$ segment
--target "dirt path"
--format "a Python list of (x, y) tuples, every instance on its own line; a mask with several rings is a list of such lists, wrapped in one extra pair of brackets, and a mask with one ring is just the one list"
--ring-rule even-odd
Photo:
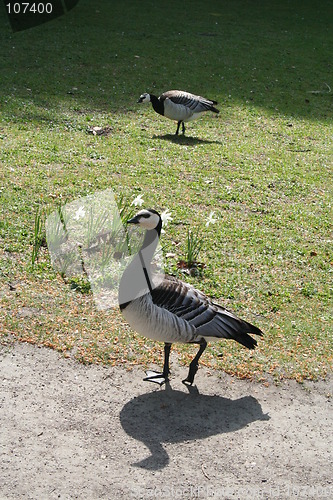
[(153, 498), (176, 499), (207, 498), (240, 499), (333, 498), (333, 477), (332, 396), (332, 381), (318, 384), (307, 383), (305, 388), (289, 382), (277, 387), (236, 380), (223, 374), (221, 379), (201, 368), (197, 375), (197, 386), (190, 393), (181, 381), (187, 369), (172, 365), (171, 387), (161, 390), (156, 385), (143, 382), (143, 371), (139, 368), (131, 372), (122, 369), (96, 366), (87, 367), (61, 357), (56, 352), (18, 343), (12, 348), (2, 351), (0, 360), (1, 400), (0, 412), (1, 420), (0, 499), (7, 499), (144, 499)]

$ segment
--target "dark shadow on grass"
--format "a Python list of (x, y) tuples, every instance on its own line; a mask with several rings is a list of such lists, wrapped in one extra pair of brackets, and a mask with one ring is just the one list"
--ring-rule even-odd
[[(102, 112), (123, 113), (134, 106), (139, 95), (144, 91), (164, 92), (176, 84), (181, 89), (218, 99), (221, 112), (225, 104), (229, 107), (235, 103), (245, 105), (260, 114), (263, 107), (272, 112), (292, 116), (303, 116), (312, 120), (325, 120), (330, 118), (332, 102), (331, 81), (331, 55), (332, 33), (330, 22), (333, 3), (327, 0), (318, 3), (308, 0), (256, 2), (210, 0), (206, 11), (197, 3), (190, 9), (171, 0), (167, 23), (160, 23), (165, 7), (157, 2), (152, 9), (144, 9), (139, 1), (129, 0), (123, 17), (123, 2), (100, 0), (97, 10), (91, 1), (80, 1), (72, 13), (39, 27), (13, 34), (4, 10), (0, 18), (1, 65), (3, 77), (0, 84), (3, 109), (11, 120), (21, 121), (16, 111), (26, 111), (31, 105), (42, 108), (43, 104), (58, 113), (78, 108), (87, 116), (98, 110)], [(178, 33), (179, 20), (183, 17), (187, 18), (186, 29)], [(159, 62), (163, 49), (163, 65)], [(175, 65), (175, 51), (178, 59)]]
[(159, 139), (169, 141), (174, 143), (175, 144), (190, 146), (192, 146), (202, 144), (223, 144), (223, 141), (213, 140), (201, 139), (199, 138), (186, 136), (182, 135), (168, 134), (163, 134), (165, 135), (154, 135), (153, 134), (152, 139)]
[(189, 387), (189, 393), (173, 390), (168, 383), (165, 389), (152, 392), (135, 397), (124, 406), (120, 414), (121, 425), (127, 434), (133, 438), (144, 443), (152, 454), (140, 462), (133, 463), (137, 466), (151, 470), (161, 469), (169, 463), (169, 457), (161, 443), (180, 443), (190, 440), (197, 440), (220, 434), (234, 432), (243, 428), (251, 422), (269, 420), (269, 416), (263, 413), (260, 405), (254, 397), (247, 396), (234, 400), (214, 395), (214, 396), (200, 395), (196, 387)]

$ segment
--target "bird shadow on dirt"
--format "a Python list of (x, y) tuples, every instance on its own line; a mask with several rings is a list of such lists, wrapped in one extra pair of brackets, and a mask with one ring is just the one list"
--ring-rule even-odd
[(270, 417), (262, 412), (261, 406), (255, 397), (247, 396), (234, 400), (214, 395), (200, 395), (196, 387), (189, 387), (189, 393), (173, 390), (168, 383), (165, 389), (144, 394), (134, 398), (125, 404), (120, 414), (120, 422), (125, 432), (134, 439), (143, 442), (152, 454), (143, 460), (132, 465), (151, 470), (163, 469), (169, 462), (169, 457), (161, 443), (179, 443), (191, 440), (198, 440), (219, 434), (234, 432), (243, 428), (250, 423), (256, 421), (267, 421)]
[(153, 134), (152, 139), (159, 139), (168, 141), (172, 142), (176, 144), (187, 146), (193, 146), (201, 144), (223, 144), (221, 141), (215, 140), (200, 139), (200, 138), (181, 135), (169, 134), (165, 134), (163, 135), (154, 135)]

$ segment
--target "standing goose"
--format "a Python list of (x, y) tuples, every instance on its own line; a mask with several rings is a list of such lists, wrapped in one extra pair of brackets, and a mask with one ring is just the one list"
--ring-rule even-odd
[(147, 93), (141, 95), (137, 102), (142, 103), (151, 102), (153, 107), (156, 112), (170, 119), (178, 122), (176, 133), (177, 136), (178, 134), (181, 123), (182, 125), (182, 133), (185, 134), (185, 122), (199, 118), (201, 114), (207, 111), (211, 111), (218, 114), (220, 111), (213, 106), (217, 104), (217, 102), (183, 91), (173, 90), (163, 93), (160, 97)]
[(214, 302), (203, 293), (197, 290), (193, 286), (173, 277), (165, 275), (156, 285), (152, 285), (153, 281), (150, 266), (160, 236), (162, 225), (161, 215), (153, 209), (139, 211), (128, 223), (136, 224), (146, 230), (143, 243), (139, 251), (125, 270), (121, 279), (118, 298), (121, 312), (131, 327), (142, 335), (155, 340), (164, 342), (164, 365), (162, 373), (149, 372), (145, 380), (155, 382), (161, 385), (168, 379), (169, 372), (169, 357), (172, 343), (194, 343), (199, 344), (199, 350), (190, 364), (188, 375), (183, 383), (192, 385), (198, 366), (198, 362), (207, 345), (207, 340), (233, 339), (251, 350), (258, 344), (248, 333), (262, 336), (261, 330), (247, 322), (240, 319), (231, 312)]

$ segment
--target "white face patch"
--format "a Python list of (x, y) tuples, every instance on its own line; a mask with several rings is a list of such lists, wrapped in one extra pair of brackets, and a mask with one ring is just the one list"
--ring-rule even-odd
[(151, 230), (156, 228), (159, 224), (160, 220), (159, 216), (146, 210), (141, 210), (143, 211), (138, 212), (137, 216), (139, 219), (138, 225), (143, 228), (147, 230)]
[(147, 93), (145, 93), (141, 95), (138, 101), (140, 103), (146, 103), (150, 102), (151, 98), (150, 100), (150, 95)]

